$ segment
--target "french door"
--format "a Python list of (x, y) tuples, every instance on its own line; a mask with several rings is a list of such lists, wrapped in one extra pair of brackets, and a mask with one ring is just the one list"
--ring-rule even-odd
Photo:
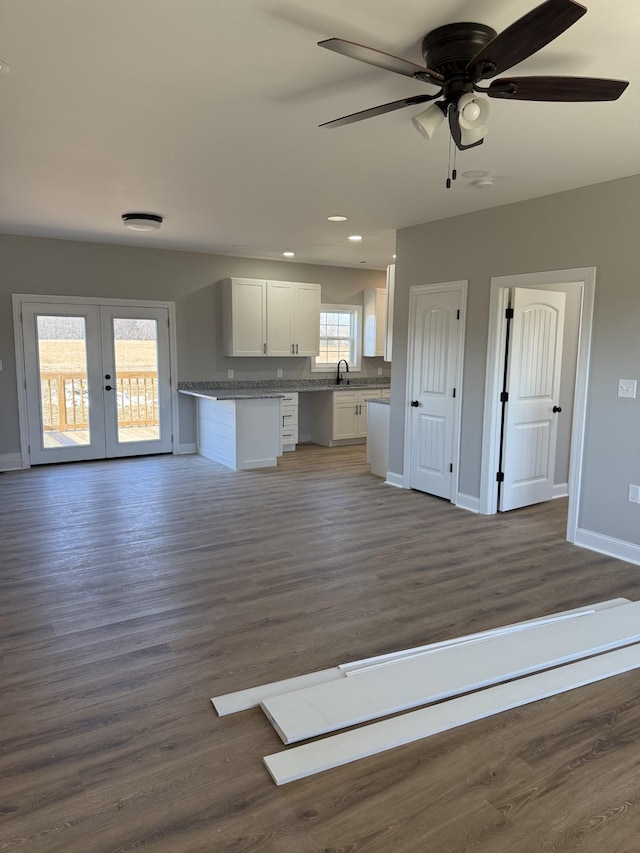
[(171, 394), (168, 308), (113, 304), (57, 302), (22, 302), (22, 325), (30, 463), (37, 464), (170, 452), (172, 448)]

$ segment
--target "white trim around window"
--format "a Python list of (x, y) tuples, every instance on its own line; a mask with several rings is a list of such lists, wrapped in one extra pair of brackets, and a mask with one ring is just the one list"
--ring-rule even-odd
[[(330, 304), (321, 304), (320, 309), (320, 356), (310, 358), (312, 372), (332, 372), (336, 370), (339, 358), (345, 358), (349, 366), (349, 371), (357, 372), (361, 371), (362, 355), (362, 321), (363, 311), (362, 306), (354, 305)], [(337, 357), (331, 358), (331, 350), (338, 353)]]

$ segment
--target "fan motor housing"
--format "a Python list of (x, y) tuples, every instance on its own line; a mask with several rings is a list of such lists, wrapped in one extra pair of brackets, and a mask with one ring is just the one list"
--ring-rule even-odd
[(496, 31), (490, 27), (479, 23), (465, 22), (459, 22), (445, 25), (437, 28), (426, 34), (422, 42), (422, 53), (427, 67), (443, 75), (445, 83), (457, 81), (461, 82), (472, 82), (466, 70), (469, 61), (497, 35)]

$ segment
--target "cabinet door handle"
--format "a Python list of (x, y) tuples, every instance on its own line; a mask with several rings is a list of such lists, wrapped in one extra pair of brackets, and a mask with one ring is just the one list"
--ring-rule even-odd
[(295, 351), (294, 349), (294, 345), (292, 342), (291, 347), (291, 352), (293, 355)]
[(266, 341), (263, 345), (263, 352), (266, 356), (267, 350), (267, 346)]
[(295, 352), (297, 355), (299, 350), (299, 346), (297, 343), (295, 346)]

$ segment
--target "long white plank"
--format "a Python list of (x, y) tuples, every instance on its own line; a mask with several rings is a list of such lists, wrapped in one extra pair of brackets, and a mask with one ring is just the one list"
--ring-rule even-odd
[(329, 682), (286, 694), (277, 695), (262, 701), (261, 706), (284, 742), (288, 744), (450, 697), (612, 649), (640, 640), (640, 603), (632, 603), (572, 620), (547, 624), (518, 633), (488, 638), (477, 643), (443, 649), (432, 655), (412, 658), (383, 669), (375, 669), (352, 678)]
[(497, 628), (474, 633), (405, 650), (345, 664), (340, 664), (339, 668), (349, 676), (361, 674), (375, 668), (390, 665), (402, 660), (424, 654), (431, 654), (436, 651), (456, 645), (468, 644), (488, 637), (508, 634), (530, 629), (545, 624), (576, 618), (602, 610), (630, 603), (630, 599), (618, 598), (594, 604), (587, 608), (583, 607), (560, 612), (547, 616), (510, 624)]
[(226, 694), (211, 698), (211, 701), (219, 716), (223, 716), (243, 710), (259, 706), (264, 699), (274, 696), (345, 677), (338, 667), (314, 672)]
[(277, 785), (281, 785), (449, 730), (471, 722), (590, 684), (640, 667), (640, 645), (634, 645), (595, 657), (573, 663), (451, 700), (397, 717), (373, 723), (362, 728), (345, 732), (264, 757), (264, 762)]
[(262, 700), (283, 693), (291, 692), (311, 685), (337, 680), (341, 678), (380, 664), (391, 663), (404, 658), (468, 641), (518, 630), (524, 630), (531, 626), (578, 616), (630, 603), (627, 598), (616, 598), (569, 610), (484, 631), (414, 648), (386, 654), (344, 664), (334, 667), (213, 697), (211, 701), (219, 716), (222, 716), (259, 706)]

